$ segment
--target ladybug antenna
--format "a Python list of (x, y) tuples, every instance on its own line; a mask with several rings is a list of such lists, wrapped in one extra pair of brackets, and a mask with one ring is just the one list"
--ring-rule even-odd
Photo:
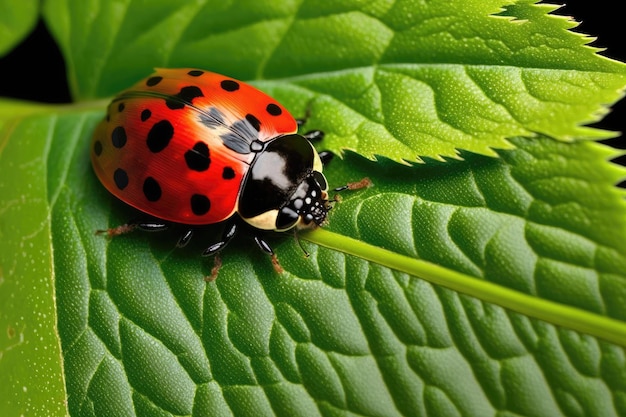
[(310, 257), (310, 253), (306, 250), (302, 244), (301, 240), (299, 238), (297, 231), (297, 229), (294, 229), (294, 238), (295, 240), (298, 244), (300, 248), (303, 252), (305, 257), (306, 258)]

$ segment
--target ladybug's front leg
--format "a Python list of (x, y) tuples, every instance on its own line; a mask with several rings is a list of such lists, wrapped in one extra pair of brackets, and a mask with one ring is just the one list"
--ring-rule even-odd
[(334, 158), (334, 154), (332, 152), (328, 151), (320, 151), (318, 154), (322, 163), (324, 167)]
[[(311, 130), (301, 135), (311, 142), (319, 142), (324, 138), (325, 134), (322, 130)], [(323, 165), (326, 166), (334, 156), (333, 152), (327, 151), (322, 151), (318, 153)], [(299, 129), (306, 124), (309, 116), (310, 111), (308, 108), (306, 113), (305, 118), (300, 119), (296, 119), (297, 124)]]
[(325, 134), (323, 131), (319, 130), (314, 130), (306, 132), (302, 136), (304, 137), (311, 142), (316, 142), (320, 141), (324, 138)]
[(263, 251), (271, 256), (272, 264), (276, 272), (280, 274), (284, 271), (280, 264), (276, 255), (269, 244), (261, 236), (255, 235), (254, 239), (259, 248)]
[(338, 192), (340, 192), (346, 190), (358, 190), (364, 188), (368, 188), (372, 186), (373, 184), (371, 180), (367, 177), (365, 177), (360, 180), (355, 182), (348, 183), (342, 186), (333, 189), (333, 191)]
[[(313, 130), (301, 135), (305, 138), (311, 142), (316, 142), (320, 141), (324, 138), (325, 134), (322, 130)], [(334, 155), (331, 151), (322, 151), (318, 153), (322, 163), (324, 167), (333, 159)]]
[[(311, 130), (301, 135), (311, 142), (316, 142), (322, 140), (325, 134), (322, 130)], [(310, 111), (308, 108), (305, 117), (300, 119), (296, 119), (296, 122), (299, 129), (305, 125), (308, 120)]]

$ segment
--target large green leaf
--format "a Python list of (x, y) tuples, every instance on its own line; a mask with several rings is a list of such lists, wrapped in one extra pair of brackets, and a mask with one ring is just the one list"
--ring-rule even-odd
[[(550, 301), (573, 308), (565, 327), (584, 329), (592, 316), (598, 328), (587, 331), (626, 345), (623, 298), (624, 260), (624, 202), (610, 183), (625, 173), (601, 162), (614, 153), (592, 143), (559, 144), (549, 140), (515, 139), (519, 150), (502, 152), (500, 160), (466, 153), (463, 160), (406, 167), (389, 162), (373, 163), (352, 155), (329, 166), (328, 176), (336, 181), (368, 174), (376, 185), (368, 190), (348, 195), (334, 209), (328, 232), (307, 233), (307, 240), (337, 247), (331, 250), (304, 242), (311, 256), (306, 259), (292, 239), (271, 239), (286, 272), (277, 275), (268, 259), (243, 236), (223, 254), (225, 263), (216, 282), (206, 284), (203, 279), (212, 265), (196, 256), (205, 245), (217, 237), (220, 230), (210, 229), (184, 250), (172, 250), (175, 232), (157, 238), (138, 234), (108, 240), (93, 234), (96, 228), (121, 222), (133, 213), (112, 201), (93, 176), (88, 160), (88, 141), (101, 112), (30, 117), (10, 128), (11, 136), (2, 156), (5, 165), (39, 164), (29, 182), (45, 187), (50, 216), (59, 327), (71, 415), (192, 415), (334, 414), (344, 411), (356, 414), (449, 414), (451, 410), (470, 415), (494, 414), (497, 410), (520, 414), (611, 415), (625, 411), (619, 397), (626, 365), (621, 347), (545, 323), (552, 320)], [(428, 283), (417, 277), (427, 269), (410, 265), (418, 256), (464, 275), (466, 289), (488, 296), (477, 276), (500, 285), (499, 304), (517, 310), (510, 289), (532, 296), (529, 315), (544, 315), (538, 321)], [(25, 138), (33, 134), (32, 126), (38, 126), (37, 155), (22, 151)], [(617, 337), (601, 334), (612, 316), (619, 322)], [(580, 207), (587, 224), (580, 224), (576, 215), (564, 216), (572, 205)], [(378, 258), (361, 245), (374, 245), (393, 254)], [(580, 175), (586, 164), (597, 168), (593, 179)], [(441, 284), (455, 286), (445, 273), (435, 274)], [(593, 205), (585, 204), (589, 190), (599, 195)], [(549, 193), (558, 186), (563, 192)]]
[[(168, 415), (625, 415), (626, 333), (626, 223), (624, 194), (613, 186), (626, 172), (606, 161), (617, 153), (606, 147), (577, 139), (606, 137), (611, 134), (580, 126), (601, 117), (626, 84), (625, 65), (597, 56), (585, 37), (567, 31), (574, 23), (548, 14), (555, 7), (526, 1), (362, 2), (176, 1), (172, 2), (47, 0), (45, 16), (65, 55), (76, 104), (63, 107), (0, 101), (0, 329), (0, 376), (0, 414), (96, 416)], [(89, 140), (107, 102), (82, 100), (109, 96), (151, 71), (152, 66), (198, 66), (255, 81), (298, 115), (311, 114), (306, 128), (323, 128), (328, 134), (321, 146), (345, 154), (326, 168), (332, 187), (368, 176), (375, 185), (367, 190), (344, 192), (325, 229), (299, 234), (309, 258), (289, 235), (268, 236), (285, 272), (279, 274), (244, 232), (221, 254), (224, 264), (216, 281), (205, 283), (213, 264), (197, 255), (221, 235), (220, 224), (201, 230), (186, 249), (173, 249), (180, 231), (175, 228), (159, 235), (136, 233), (108, 240), (93, 231), (122, 223), (137, 214), (111, 197), (98, 182), (89, 164)], [(397, 164), (421, 159), (425, 164)]]
[[(513, 5), (501, 0), (436, 1), (423, 4), (417, 1), (377, 2), (364, 1), (310, 2), (239, 1), (226, 3), (171, 1), (148, 7), (142, 2), (48, 0), (45, 9), (49, 25), (58, 38), (70, 69), (70, 79), (75, 98), (98, 98), (112, 95), (160, 66), (197, 66), (243, 79), (281, 79), (277, 86), (285, 92), (277, 95), (303, 115), (308, 104), (313, 114), (311, 122), (329, 133), (325, 146), (337, 153), (349, 148), (369, 158), (379, 154), (396, 160), (413, 161), (421, 157), (457, 156), (457, 148), (494, 156), (493, 148), (511, 148), (508, 137), (540, 133), (561, 139), (607, 137), (611, 134), (579, 125), (597, 120), (605, 111), (602, 105), (615, 101), (626, 80), (625, 66), (596, 55), (595, 49), (583, 45), (591, 39), (564, 30), (576, 26), (572, 21), (546, 14), (556, 7), (522, 0)], [(261, 86), (274, 92), (265, 82)]]

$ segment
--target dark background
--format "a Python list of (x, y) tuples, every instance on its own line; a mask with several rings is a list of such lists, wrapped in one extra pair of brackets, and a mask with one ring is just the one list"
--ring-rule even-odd
[[(30, 100), (53, 103), (71, 102), (66, 79), (64, 63), (59, 50), (43, 23), (39, 22), (31, 35), (0, 61), (0, 96), (20, 98)], [(625, 15), (622, 11), (622, 2), (613, 0), (564, 0), (567, 4), (555, 13), (572, 17), (581, 24), (574, 30), (599, 38), (590, 45), (606, 49), (602, 54), (608, 57), (622, 61), (626, 61)], [(600, 122), (592, 126), (619, 132), (626, 130), (626, 98), (614, 105), (612, 111)], [(603, 142), (621, 149), (626, 149), (626, 136), (621, 136)], [(619, 157), (614, 161), (626, 166), (626, 157)], [(556, 4), (557, 0), (551, 1)]]

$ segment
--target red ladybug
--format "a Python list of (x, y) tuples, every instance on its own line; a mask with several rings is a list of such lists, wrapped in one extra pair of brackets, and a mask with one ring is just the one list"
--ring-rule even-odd
[[(315, 130), (304, 136), (297, 134), (298, 123), (290, 113), (272, 98), (247, 84), (219, 74), (196, 69), (158, 69), (155, 73), (117, 96), (109, 106), (105, 120), (96, 128), (91, 147), (91, 157), (94, 170), (104, 186), (122, 201), (160, 220), (133, 223), (106, 231), (111, 235), (120, 234), (138, 227), (150, 230), (162, 230), (171, 222), (192, 225), (207, 225), (232, 219), (226, 228), (221, 241), (206, 249), (203, 255), (211, 255), (220, 251), (234, 236), (241, 218), (255, 229), (280, 231), (319, 226), (325, 222), (330, 207), (327, 181), (322, 172), (322, 159), (308, 140), (321, 137), (321, 132)], [(255, 236), (256, 243), (265, 251), (273, 255), (272, 248), (259, 236)], [(191, 229), (181, 239), (179, 246), (186, 244), (192, 235)]]

